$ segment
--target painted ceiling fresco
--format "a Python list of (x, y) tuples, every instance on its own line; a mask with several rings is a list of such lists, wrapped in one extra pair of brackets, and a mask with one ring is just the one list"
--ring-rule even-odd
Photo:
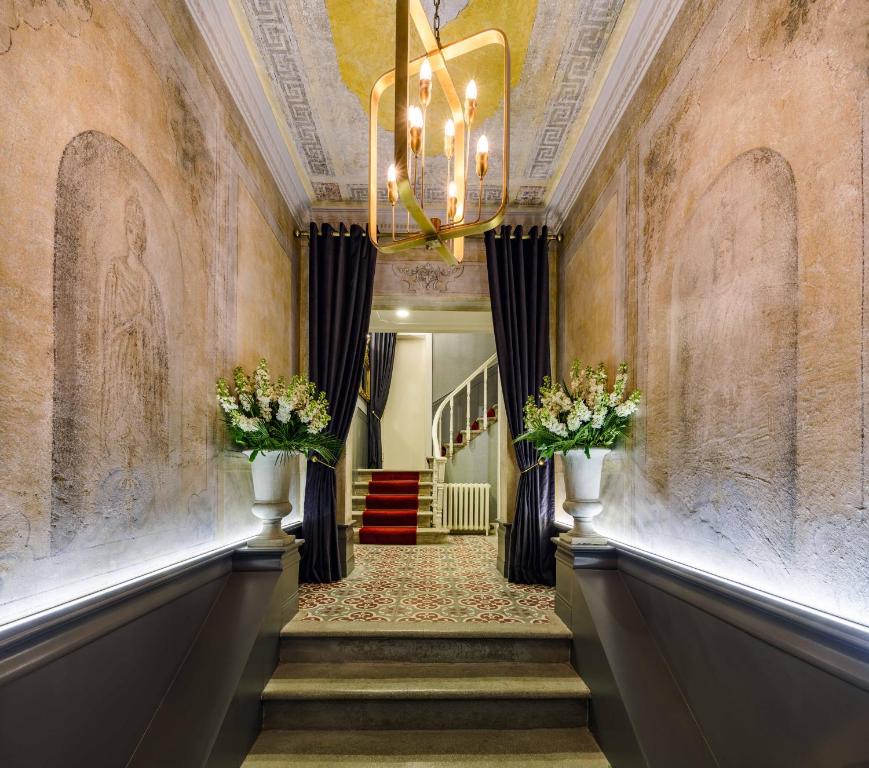
[[(395, 0), (241, 0), (255, 52), (272, 82), (275, 100), (286, 126), (299, 171), (308, 181), (314, 204), (361, 203), (367, 201), (369, 93), (375, 80), (393, 66)], [(576, 137), (574, 125), (624, 0), (443, 0), (440, 11), (442, 42), (447, 43), (489, 27), (499, 27), (506, 32), (511, 48), (511, 120), (510, 201), (515, 206), (542, 206)], [(472, 145), (482, 132), (491, 138), (490, 172), (482, 189), (483, 205), (500, 201), (501, 141), (503, 106), (500, 96), (503, 70), (499, 53), (492, 47), (450, 64), (450, 73), (460, 94), (472, 76), (480, 88), (478, 115), (472, 130)], [(442, 155), (442, 127), (448, 113), (437, 88), (428, 112), (426, 200), (443, 200), (446, 180), (446, 161)], [(382, 106), (378, 130), (378, 155), (383, 165), (383, 178), (392, 152), (392, 102), (390, 96)], [(422, 0), (430, 19), (433, 15), (433, 0)], [(470, 201), (479, 201), (479, 188), (469, 190)]]

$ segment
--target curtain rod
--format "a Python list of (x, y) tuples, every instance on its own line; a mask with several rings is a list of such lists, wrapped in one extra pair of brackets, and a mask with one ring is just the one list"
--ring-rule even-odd
[[(310, 232), (306, 230), (295, 229), (294, 234), (296, 238), (310, 238)], [(556, 241), (560, 243), (563, 239), (563, 235), (560, 233), (556, 235), (551, 234), (546, 237), (550, 241)], [(484, 239), (484, 235), (470, 235), (465, 237), (465, 239)], [(339, 231), (333, 231), (332, 236), (337, 237), (341, 234)], [(530, 239), (530, 235), (523, 235), (521, 239), (525, 240)], [(495, 234), (495, 239), (501, 239), (501, 235), (498, 233)], [(350, 232), (345, 232), (344, 236), (350, 237)], [(515, 235), (511, 235), (509, 239), (515, 239)], [(405, 233), (396, 233), (399, 234), (407, 234)]]

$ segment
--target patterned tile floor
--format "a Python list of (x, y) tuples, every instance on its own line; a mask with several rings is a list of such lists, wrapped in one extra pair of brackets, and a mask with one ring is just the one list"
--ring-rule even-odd
[(496, 569), (497, 539), (493, 536), (452, 536), (448, 545), (408, 546), (355, 545), (356, 567), (348, 579), (330, 584), (302, 584), (300, 590), (300, 611), (293, 621), (426, 622), (524, 624), (546, 624), (552, 620), (554, 608), (554, 588), (537, 585), (509, 584)]

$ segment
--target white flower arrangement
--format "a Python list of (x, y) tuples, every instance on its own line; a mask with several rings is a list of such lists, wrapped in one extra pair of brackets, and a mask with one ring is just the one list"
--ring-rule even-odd
[(330, 464), (336, 460), (341, 448), (340, 440), (325, 430), (331, 419), (325, 393), (317, 390), (316, 385), (305, 376), (295, 375), (287, 382), (282, 376), (272, 383), (267, 361), (263, 357), (251, 377), (239, 366), (232, 371), (235, 391), (233, 395), (225, 378), (219, 378), (216, 385), (217, 399), (223, 412), (227, 429), (234, 442), (243, 448), (253, 450), (249, 460), (254, 460), (260, 451), (278, 451), (286, 453), (316, 453)]
[(571, 365), (569, 381), (563, 384), (553, 383), (550, 377), (546, 377), (540, 389), (540, 405), (533, 397), (529, 397), (524, 408), (524, 432), (515, 442), (526, 440), (532, 442), (543, 457), (550, 458), (556, 453), (564, 453), (581, 448), (588, 456), (591, 447), (608, 447), (628, 432), (631, 418), (639, 406), (641, 394), (638, 389), (627, 397), (628, 368), (626, 362), (619, 365), (613, 388), (608, 391), (608, 376), (604, 365), (583, 368), (581, 361), (577, 360)]

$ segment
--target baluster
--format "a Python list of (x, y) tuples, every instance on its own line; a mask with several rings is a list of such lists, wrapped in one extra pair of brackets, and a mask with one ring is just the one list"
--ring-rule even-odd
[(488, 385), (488, 366), (483, 369), (483, 398), (482, 407), (483, 411), (482, 422), (482, 428), (485, 432), (488, 426), (488, 405), (487, 407), (488, 399), (487, 391)]
[(449, 440), (449, 449), (448, 454), (450, 458), (454, 455), (454, 442), (455, 438), (454, 421), (454, 400), (451, 395), (449, 403), (450, 411), (450, 419), (449, 423), (450, 427)]
[(471, 431), (471, 380), (468, 381), (466, 388), (466, 430), (465, 441), (470, 443)]

